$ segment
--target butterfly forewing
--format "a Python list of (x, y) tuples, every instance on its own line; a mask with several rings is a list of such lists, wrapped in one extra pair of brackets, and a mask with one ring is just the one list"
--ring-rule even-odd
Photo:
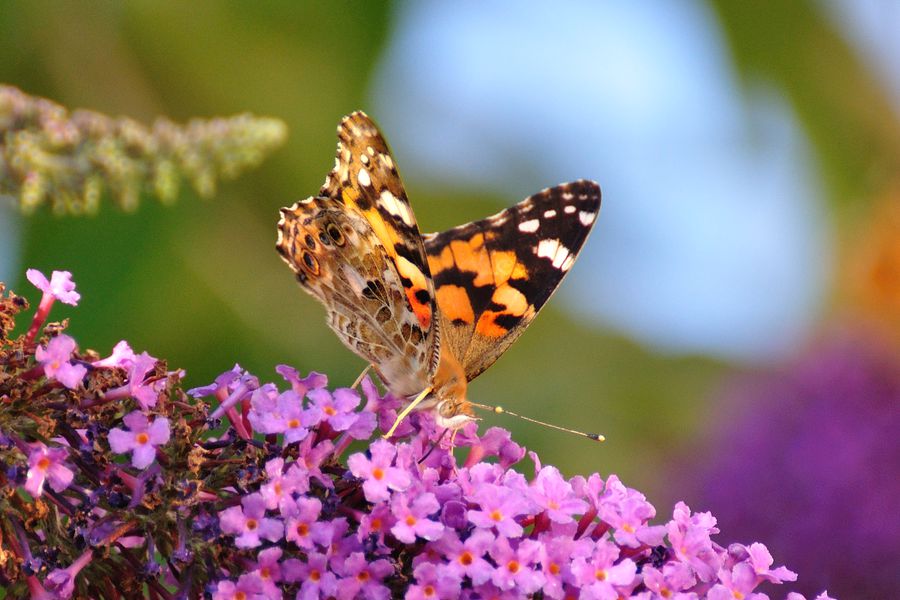
[(592, 181), (581, 180), (545, 190), (491, 217), (442, 232), (423, 236), (439, 311), (442, 316), (442, 344), (447, 345), (463, 366), (469, 381), (487, 368), (518, 338), (552, 294), (571, 267), (594, 224), (600, 207), (601, 195), (599, 186)]
[(410, 305), (423, 329), (430, 330), (435, 310), (433, 288), (420, 232), (414, 215), (387, 144), (374, 123), (365, 113), (357, 111), (344, 118), (338, 127), (339, 139), (334, 169), (326, 178), (320, 194), (343, 202), (349, 209), (357, 212), (369, 222), (374, 233), (394, 260)]

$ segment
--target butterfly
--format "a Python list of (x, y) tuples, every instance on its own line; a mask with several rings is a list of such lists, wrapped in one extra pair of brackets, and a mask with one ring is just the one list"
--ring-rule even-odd
[(391, 393), (408, 401), (386, 438), (412, 409), (434, 409), (437, 425), (456, 430), (475, 418), (467, 397), (467, 384), (494, 363), (525, 330), (565, 277), (594, 225), (601, 205), (601, 190), (594, 181), (580, 180), (546, 189), (497, 214), (444, 231), (422, 235), (387, 144), (373, 121), (359, 110), (345, 117), (338, 127), (338, 145), (335, 165), (318, 194), (281, 209), (276, 248), (302, 287), (326, 307), (328, 324), (349, 349), (370, 363)]

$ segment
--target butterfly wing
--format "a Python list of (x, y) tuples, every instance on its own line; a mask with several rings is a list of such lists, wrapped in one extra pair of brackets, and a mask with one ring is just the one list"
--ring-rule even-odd
[(334, 169), (326, 178), (319, 195), (336, 199), (365, 218), (391, 258), (396, 264), (407, 299), (422, 328), (431, 331), (435, 307), (434, 292), (421, 235), (394, 162), (386, 142), (374, 123), (365, 113), (358, 111), (345, 117), (338, 126), (339, 139)]
[(376, 368), (384, 381), (399, 395), (417, 395), (430, 381), (434, 366), (434, 332), (422, 328), (404, 293), (403, 283), (394, 262), (366, 219), (331, 197), (317, 197), (304, 200), (281, 210), (276, 248), (293, 271), (302, 287), (326, 307), (328, 324), (346, 346)]
[(469, 382), (489, 367), (525, 330), (568, 272), (592, 228), (600, 208), (601, 194), (599, 186), (592, 181), (581, 180), (544, 190), (493, 216), (439, 233), (424, 235), (425, 247), (441, 320), (441, 340), (453, 353), (463, 367)]

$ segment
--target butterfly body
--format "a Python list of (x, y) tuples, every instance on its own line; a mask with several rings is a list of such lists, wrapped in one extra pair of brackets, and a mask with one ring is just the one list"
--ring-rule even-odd
[(366, 114), (357, 111), (344, 119), (338, 128), (339, 141), (335, 167), (318, 194), (281, 210), (276, 247), (304, 289), (326, 306), (328, 324), (347, 347), (373, 365), (392, 393), (418, 403), (417, 409), (434, 408), (438, 424), (455, 429), (474, 418), (466, 397), (467, 383), (491, 365), (527, 327), (570, 269), (595, 220), (600, 206), (600, 188), (593, 182), (579, 181), (547, 189), (496, 215), (440, 233), (422, 235), (384, 139)]

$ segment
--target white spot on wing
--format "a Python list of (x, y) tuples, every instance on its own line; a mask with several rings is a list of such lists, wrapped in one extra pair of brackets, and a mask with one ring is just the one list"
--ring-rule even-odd
[(551, 259), (552, 263), (555, 268), (561, 268), (570, 254), (569, 249), (565, 246), (557, 239), (546, 239), (539, 242), (536, 255), (540, 258), (547, 258)]
[(577, 209), (574, 205), (567, 205), (564, 209), (565, 214), (570, 214), (574, 213)]
[(409, 208), (406, 203), (402, 202), (393, 195), (389, 190), (385, 189), (380, 196), (380, 203), (389, 213), (400, 218), (406, 225), (413, 226), (413, 217)]
[(555, 239), (544, 239), (539, 242), (537, 250), (537, 256), (543, 258), (552, 258), (555, 254), (560, 245), (559, 240)]
[(533, 233), (537, 231), (539, 227), (540, 221), (537, 219), (533, 219), (521, 222), (518, 227), (519, 231), (526, 233)]
[(543, 216), (546, 218), (552, 218), (556, 216), (557, 212), (556, 210), (552, 209), (545, 211)]
[(579, 211), (579, 219), (582, 224), (587, 226), (593, 223), (596, 217), (596, 213), (587, 211)]
[(368, 187), (371, 185), (371, 180), (369, 175), (366, 169), (360, 169), (357, 178), (358, 182), (361, 186)]

